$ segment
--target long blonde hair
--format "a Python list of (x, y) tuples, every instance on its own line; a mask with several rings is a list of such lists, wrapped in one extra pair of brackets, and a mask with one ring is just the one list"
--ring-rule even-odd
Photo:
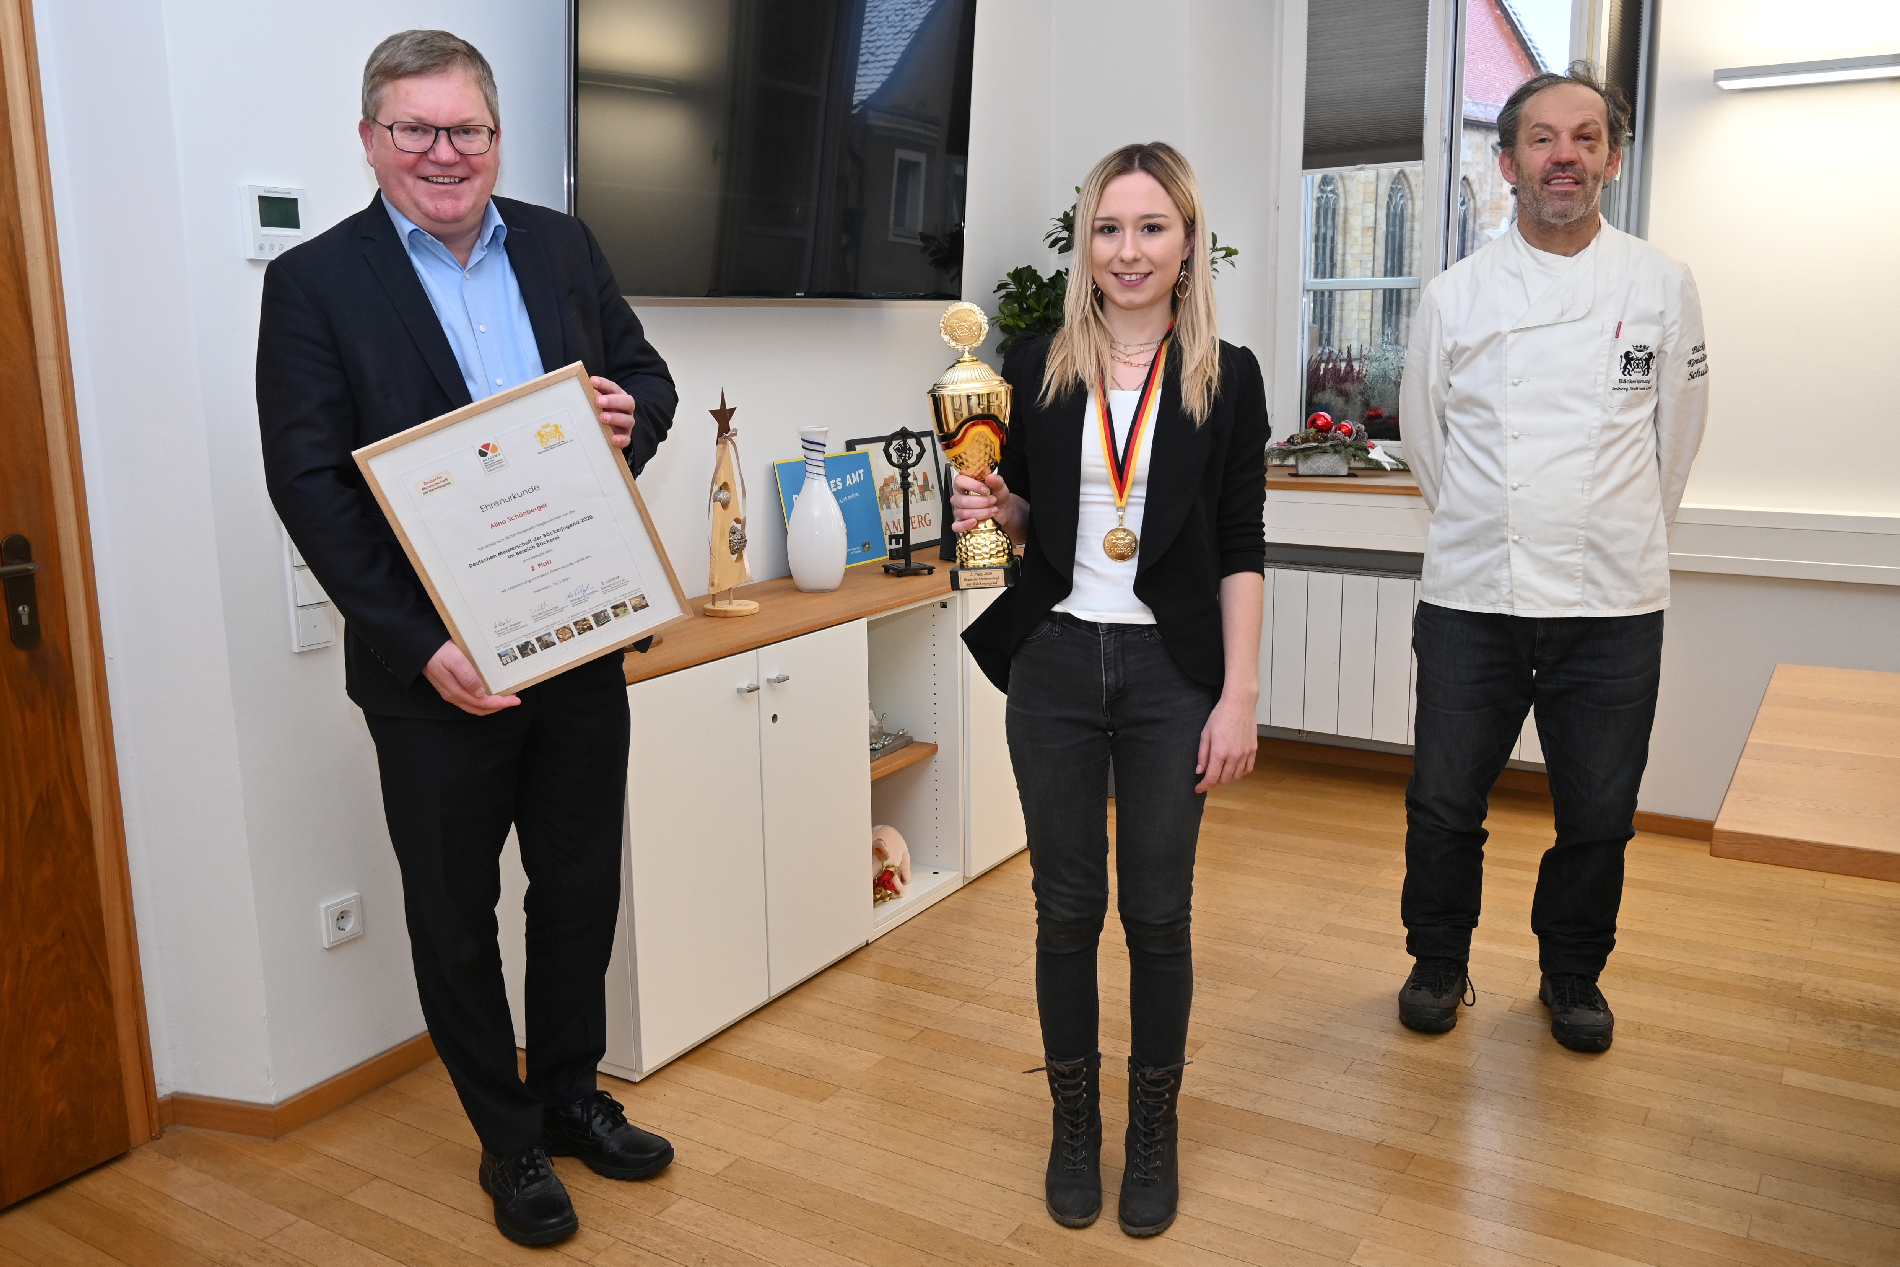
[(1198, 184), (1189, 163), (1175, 148), (1163, 142), (1125, 145), (1097, 163), (1080, 189), (1074, 215), (1074, 257), (1065, 301), (1063, 326), (1055, 336), (1045, 365), (1040, 402), (1046, 404), (1071, 390), (1087, 391), (1113, 374), (1109, 336), (1092, 275), (1093, 224), (1105, 185), (1121, 176), (1138, 171), (1147, 173), (1161, 185), (1184, 218), (1188, 242), (1186, 297), (1174, 297), (1174, 329), (1169, 351), (1169, 362), (1179, 368), (1183, 408), (1198, 428), (1206, 420), (1219, 389), (1219, 343), (1207, 231)]

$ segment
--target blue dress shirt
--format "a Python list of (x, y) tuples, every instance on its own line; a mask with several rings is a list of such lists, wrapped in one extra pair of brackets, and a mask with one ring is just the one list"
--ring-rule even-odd
[(472, 399), (476, 401), (541, 376), (545, 371), (523, 299), (504, 244), (508, 230), (492, 200), (487, 204), (479, 236), (465, 268), (440, 241), (399, 212), (385, 196), (382, 201), (406, 248), (406, 252), (450, 344)]

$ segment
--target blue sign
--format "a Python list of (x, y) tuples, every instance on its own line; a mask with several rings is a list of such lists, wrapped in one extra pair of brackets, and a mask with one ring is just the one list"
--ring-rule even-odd
[[(869, 452), (859, 451), (828, 455), (825, 460), (826, 472), (831, 489), (843, 513), (847, 537), (847, 566), (883, 561), (890, 555), (873, 480)], [(806, 480), (805, 463), (801, 458), (775, 463), (775, 469), (782, 510), (787, 525), (798, 494)]]

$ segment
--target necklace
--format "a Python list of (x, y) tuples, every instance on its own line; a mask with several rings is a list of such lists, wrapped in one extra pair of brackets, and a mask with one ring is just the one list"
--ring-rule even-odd
[(1126, 439), (1118, 453), (1108, 401), (1107, 382), (1098, 382), (1098, 422), (1104, 455), (1116, 497), (1118, 524), (1103, 537), (1103, 548), (1108, 557), (1118, 562), (1134, 559), (1140, 546), (1137, 534), (1125, 525), (1127, 499), (1133, 486), (1141, 439), (1157, 410), (1168, 335), (1164, 334), (1150, 363), (1133, 414)]

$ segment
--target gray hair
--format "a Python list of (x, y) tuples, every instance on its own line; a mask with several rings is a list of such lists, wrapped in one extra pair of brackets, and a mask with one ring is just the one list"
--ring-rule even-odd
[(498, 94), (490, 64), (472, 44), (443, 30), (415, 29), (394, 34), (381, 41), (372, 52), (364, 68), (361, 93), (362, 118), (374, 122), (385, 90), (397, 80), (455, 69), (465, 70), (477, 81), (494, 125), (499, 128)]
[(1572, 62), (1565, 73), (1543, 72), (1528, 79), (1513, 92), (1497, 116), (1498, 138), (1501, 148), (1506, 151), (1514, 150), (1523, 108), (1530, 98), (1546, 89), (1566, 84), (1574, 84), (1595, 91), (1605, 103), (1609, 145), (1612, 153), (1621, 151), (1630, 134), (1631, 108), (1620, 87), (1600, 77), (1588, 61)]

